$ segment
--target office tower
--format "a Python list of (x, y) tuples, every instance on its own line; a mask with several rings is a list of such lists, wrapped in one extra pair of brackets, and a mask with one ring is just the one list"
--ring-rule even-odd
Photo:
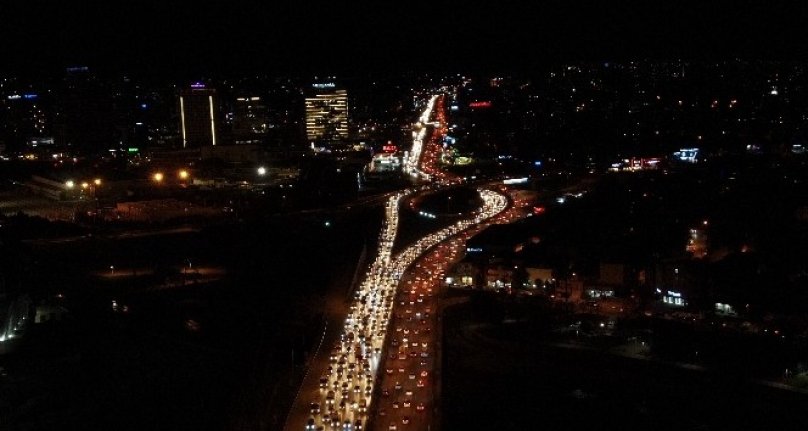
[(207, 87), (201, 83), (194, 83), (189, 88), (181, 90), (179, 95), (180, 131), (183, 148), (196, 148), (211, 145), (217, 145), (219, 134), (219, 126), (216, 91)]
[(346, 90), (337, 89), (333, 82), (313, 84), (310, 92), (310, 96), (305, 98), (306, 110), (306, 131), (308, 140), (312, 142), (319, 141), (329, 142), (347, 139), (348, 135), (348, 102)]

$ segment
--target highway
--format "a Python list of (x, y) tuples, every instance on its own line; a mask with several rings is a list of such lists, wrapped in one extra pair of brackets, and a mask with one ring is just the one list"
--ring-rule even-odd
[[(376, 429), (427, 429), (432, 419), (433, 396), (434, 388), (431, 374), (435, 369), (435, 336), (437, 300), (434, 291), (446, 266), (456, 258), (467, 238), (489, 222), (501, 222), (512, 202), (501, 190), (481, 187), (477, 189), (484, 204), (466, 217), (443, 229), (422, 237), (394, 256), (392, 250), (398, 233), (400, 205), (402, 200), (415, 194), (453, 185), (459, 180), (446, 176), (437, 180), (434, 168), (427, 167), (431, 173), (424, 171), (423, 160), (435, 160), (434, 146), (423, 147), (428, 125), (440, 129), (441, 123), (436, 126), (428, 121), (436, 104), (442, 109), (442, 96), (432, 96), (419, 122), (420, 129), (414, 135), (413, 150), (405, 163), (405, 171), (420, 180), (436, 180), (433, 184), (411, 188), (391, 195), (385, 204), (385, 220), (379, 236), (376, 257), (365, 274), (336, 337), (322, 337), (334, 339), (319, 347), (314, 356), (288, 416), (285, 430), (361, 430), (367, 427), (371, 412), (377, 413), (372, 422)], [(406, 414), (407, 409), (425, 413), (417, 419)], [(395, 409), (394, 403), (399, 403), (399, 411), (387, 415), (387, 411)], [(429, 155), (422, 154), (421, 148), (428, 148)], [(430, 136), (430, 143), (434, 143), (436, 136)], [(426, 260), (418, 261), (426, 254)]]

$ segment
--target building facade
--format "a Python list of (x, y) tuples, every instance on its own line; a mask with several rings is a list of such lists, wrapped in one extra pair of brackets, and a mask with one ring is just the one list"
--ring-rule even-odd
[(339, 89), (332, 83), (313, 84), (309, 96), (305, 98), (306, 114), (306, 129), (307, 139), (311, 142), (328, 142), (344, 140), (348, 138), (348, 96), (346, 90)]
[(219, 125), (216, 93), (215, 89), (206, 88), (204, 84), (197, 83), (186, 89), (181, 90), (179, 94), (180, 129), (182, 148), (197, 148), (209, 145), (217, 145), (219, 138)]

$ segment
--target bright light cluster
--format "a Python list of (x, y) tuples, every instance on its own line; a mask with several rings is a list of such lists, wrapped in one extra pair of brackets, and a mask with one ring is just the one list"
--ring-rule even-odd
[(420, 177), (426, 180), (430, 180), (431, 176), (421, 171), (419, 164), (422, 151), (427, 132), (426, 128), (428, 124), (436, 101), (439, 96), (434, 94), (430, 99), (416, 126), (417, 131), (413, 131), (413, 145), (411, 150), (405, 157), (403, 165), (404, 172), (414, 177)]
[(359, 430), (364, 429), (382, 355), (382, 351), (398, 285), (404, 272), (420, 256), (434, 246), (468, 228), (500, 213), (507, 208), (508, 202), (506, 197), (496, 192), (485, 189), (478, 189), (484, 204), (472, 217), (458, 221), (452, 225), (422, 238), (395, 256), (391, 254), (399, 223), (399, 206), (402, 198), (412, 194), (414, 190), (401, 192), (391, 197), (386, 204), (386, 218), (379, 240), (379, 247), (376, 259), (370, 267), (363, 282), (355, 293), (355, 298), (345, 322), (340, 338), (331, 351), (329, 366), (320, 381), (320, 399), (311, 410), (312, 418), (307, 425), (307, 431), (320, 426), (349, 430)]

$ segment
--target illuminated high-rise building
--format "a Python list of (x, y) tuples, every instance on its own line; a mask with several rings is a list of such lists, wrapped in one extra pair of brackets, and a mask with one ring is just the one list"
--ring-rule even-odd
[(180, 130), (183, 148), (196, 148), (211, 145), (217, 145), (219, 134), (219, 126), (216, 91), (200, 83), (194, 83), (190, 88), (181, 90), (179, 96)]
[(348, 139), (348, 98), (346, 90), (338, 89), (333, 82), (313, 84), (309, 97), (305, 98), (306, 110), (306, 131), (308, 140), (312, 142), (319, 141), (336, 141)]

